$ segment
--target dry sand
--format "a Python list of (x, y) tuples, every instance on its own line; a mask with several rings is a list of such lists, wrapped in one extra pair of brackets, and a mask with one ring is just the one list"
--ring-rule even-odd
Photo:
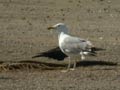
[[(120, 90), (120, 41), (120, 0), (0, 0), (0, 72), (0, 90)], [(87, 57), (86, 60), (78, 62), (76, 70), (65, 73), (60, 73), (61, 70), (66, 68), (67, 64), (67, 58), (63, 61), (59, 61), (51, 59), (44, 57), (39, 57), (34, 59), (31, 57), (39, 53), (51, 49), (58, 46), (57, 43), (57, 37), (54, 33), (50, 33), (47, 29), (48, 26), (58, 23), (58, 22), (62, 22), (67, 24), (70, 30), (71, 34), (91, 40), (96, 46), (101, 47), (107, 50), (98, 53), (97, 57)], [(75, 58), (79, 60), (81, 58)]]

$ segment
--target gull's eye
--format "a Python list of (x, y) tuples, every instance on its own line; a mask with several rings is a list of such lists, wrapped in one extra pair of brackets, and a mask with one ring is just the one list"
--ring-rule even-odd
[(60, 25), (57, 26), (60, 27)]

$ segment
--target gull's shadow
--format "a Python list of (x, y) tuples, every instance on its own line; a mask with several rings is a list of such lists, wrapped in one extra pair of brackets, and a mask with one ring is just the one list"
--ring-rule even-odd
[[(81, 62), (77, 62), (77, 67), (84, 66), (82, 67), (93, 66), (98, 66), (96, 65), (103, 66), (114, 66), (119, 65), (115, 62), (101, 61), (79, 61)], [(47, 62), (33, 61), (28, 61), (30, 60), (26, 61), (21, 61), (18, 63), (25, 63), (38, 64), (43, 64), (50, 67), (63, 67), (69, 64), (66, 63), (64, 64), (52, 63), (47, 63), (49, 62), (45, 63)]]
[(17, 63), (21, 63), (22, 65), (22, 63), (26, 64), (30, 63), (28, 64), (37, 64), (50, 67), (64, 67), (66, 65), (64, 64), (52, 63), (46, 62), (34, 61), (27, 60), (25, 61), (20, 61)]
[(61, 51), (59, 47), (58, 47), (51, 49), (47, 51), (39, 53), (31, 58), (45, 57), (51, 58), (55, 60), (65, 60), (63, 59), (67, 57), (67, 55), (66, 55)]
[(77, 67), (84, 66), (82, 67), (93, 66), (97, 66), (95, 65), (104, 66), (116, 66), (118, 64), (114, 62), (102, 61), (81, 61), (77, 63)]
[[(31, 70), (36, 69), (39, 70), (37, 69), (44, 70), (54, 70), (65, 69), (66, 68), (68, 64), (66, 63), (61, 63), (63, 64), (57, 63), (43, 62), (37, 61), (33, 61), (27, 60), (25, 61), (16, 61), (6, 62), (4, 61), (0, 63), (0, 71), (4, 71), (5, 69), (5, 71), (10, 70), (24, 70), (33, 69)], [(81, 61), (77, 63), (77, 67), (82, 67), (95, 66), (99, 66), (97, 65), (104, 66), (117, 66), (117, 63), (112, 62), (100, 61)], [(0, 77), (0, 79), (9, 79), (11, 78), (4, 77)]]
[[(66, 69), (68, 65), (68, 63), (61, 63), (63, 64), (55, 63), (44, 62), (36, 61), (23, 61), (19, 62), (19, 63), (23, 64), (21, 63), (26, 64), (30, 64), (33, 68), (45, 70), (57, 70)], [(114, 62), (100, 61), (81, 61), (77, 63), (77, 67), (85, 67), (98, 66), (102, 66), (100, 67), (104, 66), (117, 66), (118, 64)], [(111, 70), (111, 68), (110, 67), (108, 68), (103, 67), (106, 69), (104, 70)]]
[[(115, 66), (119, 65), (115, 62), (101, 61), (79, 61), (81, 62), (77, 62), (77, 67), (81, 67), (82, 65), (82, 67), (95, 66)], [(56, 63), (43, 62), (37, 61), (31, 61), (27, 60), (25, 61), (21, 61), (17, 62), (22, 64), (23, 63), (26, 64), (24, 63), (28, 64), (27, 63), (31, 64), (35, 64), (44, 65), (50, 67), (56, 67), (54, 68), (61, 67), (65, 67), (69, 64), (65, 63), (62, 64)]]

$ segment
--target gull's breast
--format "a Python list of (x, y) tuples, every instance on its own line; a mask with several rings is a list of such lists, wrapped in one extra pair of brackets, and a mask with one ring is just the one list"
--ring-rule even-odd
[(64, 41), (68, 36), (69, 38), (69, 35), (62, 33), (61, 33), (59, 37), (59, 46), (62, 52), (65, 53), (63, 46), (64, 43), (65, 45)]

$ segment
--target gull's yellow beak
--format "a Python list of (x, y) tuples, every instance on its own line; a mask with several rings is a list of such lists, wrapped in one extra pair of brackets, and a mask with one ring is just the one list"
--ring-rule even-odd
[(52, 26), (47, 28), (49, 30), (54, 29), (56, 28)]

